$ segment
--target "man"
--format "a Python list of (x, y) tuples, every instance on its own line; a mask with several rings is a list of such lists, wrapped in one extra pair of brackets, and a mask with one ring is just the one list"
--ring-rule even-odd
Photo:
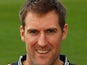
[(68, 25), (65, 23), (66, 11), (63, 5), (57, 0), (28, 0), (25, 4), (21, 11), (20, 12), (20, 18), (21, 22), (20, 31), (22, 41), (25, 43), (26, 47), (26, 55), (20, 57), (18, 62), (17, 63), (9, 64), (12, 65), (75, 65), (68, 62), (70, 61), (68, 61), (66, 56), (62, 55), (60, 55), (61, 44), (62, 42), (66, 37), (68, 29)]

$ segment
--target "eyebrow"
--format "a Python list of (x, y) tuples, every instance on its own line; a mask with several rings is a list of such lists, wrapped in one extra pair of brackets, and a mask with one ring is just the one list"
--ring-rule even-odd
[[(57, 28), (51, 27), (52, 28), (48, 28), (43, 31), (53, 30), (57, 31)], [(33, 31), (40, 31), (37, 29), (32, 28), (27, 30), (28, 32)]]
[(49, 28), (44, 31), (50, 30), (54, 30), (57, 31), (57, 28)]
[(32, 29), (34, 28), (26, 30), (29, 32), (30, 31), (34, 31), (32, 30), (37, 31), (39, 30), (35, 29)]

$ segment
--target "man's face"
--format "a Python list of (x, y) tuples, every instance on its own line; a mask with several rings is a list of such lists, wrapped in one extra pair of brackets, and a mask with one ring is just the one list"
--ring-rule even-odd
[(64, 28), (63, 32), (62, 32), (60, 27), (58, 23), (59, 21), (58, 17), (54, 11), (52, 11), (46, 14), (47, 15), (41, 16), (41, 17), (36, 14), (32, 12), (29, 12), (26, 17), (25, 20), (25, 31), (21, 25), (20, 29), (22, 41), (24, 41), (26, 45), (26, 48), (28, 61), (34, 64), (41, 65), (50, 65), (56, 63), (56, 60), (59, 59), (60, 51), (61, 44), (62, 40), (66, 37), (67, 27), (67, 25), (64, 26)]

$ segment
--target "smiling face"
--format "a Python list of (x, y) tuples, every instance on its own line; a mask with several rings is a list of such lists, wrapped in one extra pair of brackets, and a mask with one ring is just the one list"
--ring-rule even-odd
[(63, 32), (62, 32), (60, 27), (58, 23), (59, 21), (58, 17), (55, 12), (56, 11), (52, 11), (43, 16), (39, 16), (35, 13), (31, 12), (28, 12), (26, 17), (25, 20), (25, 31), (22, 26), (20, 27), (21, 37), (22, 41), (24, 41), (26, 45), (27, 57), (26, 61), (27, 61), (33, 65), (51, 65), (51, 64), (53, 65), (57, 63), (59, 59), (60, 51), (61, 43), (63, 39), (65, 39), (67, 31), (67, 25), (64, 26)]

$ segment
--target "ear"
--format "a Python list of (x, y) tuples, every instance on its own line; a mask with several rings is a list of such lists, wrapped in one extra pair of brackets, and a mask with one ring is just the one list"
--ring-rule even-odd
[(22, 24), (20, 27), (20, 33), (21, 39), (24, 43), (24, 30)]
[(68, 32), (68, 24), (65, 24), (63, 30), (62, 34), (63, 32), (62, 39), (63, 40), (65, 40), (66, 37)]

